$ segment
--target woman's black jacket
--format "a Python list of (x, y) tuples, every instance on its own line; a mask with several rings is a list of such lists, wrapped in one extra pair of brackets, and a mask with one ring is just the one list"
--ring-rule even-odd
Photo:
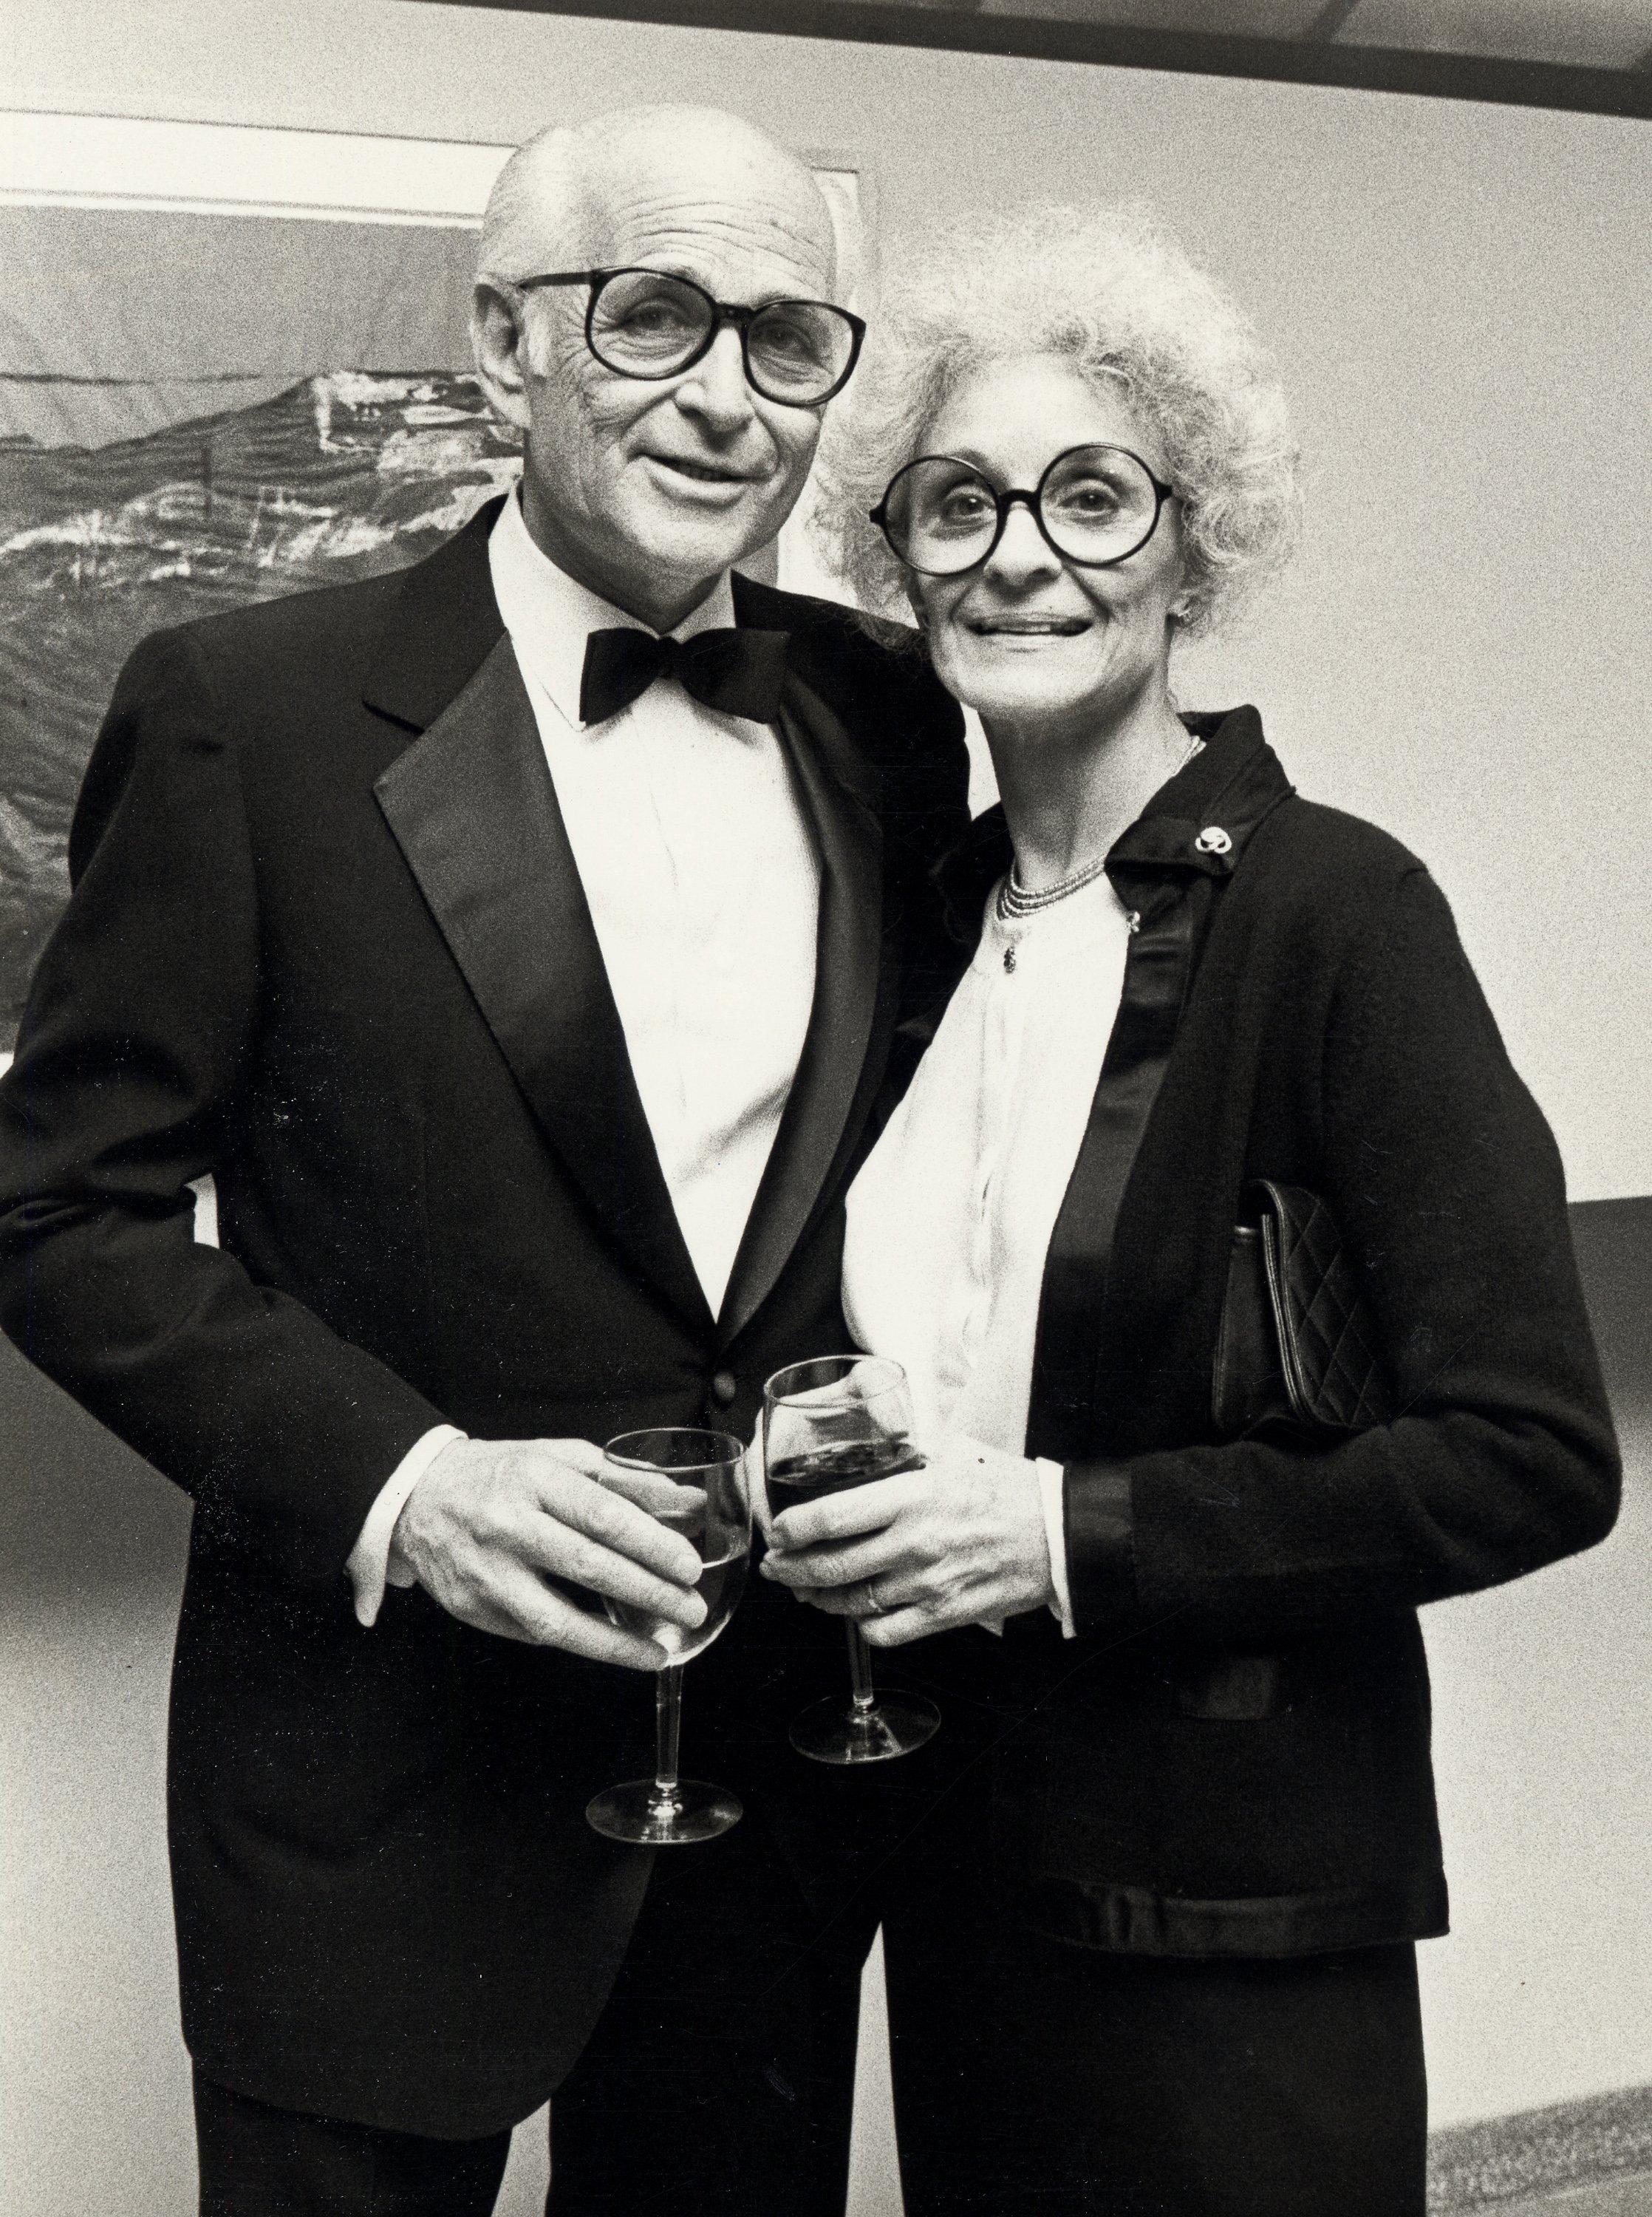
[[(1417, 1607), (1513, 1578), (1600, 1540), (1614, 1521), (1620, 1466), (1569, 1241), (1560, 1160), (1545, 1122), (1510, 1065), (1439, 891), (1421, 862), (1372, 825), (1295, 797), (1252, 709), (1187, 721), (1208, 741), (1113, 849), (1108, 874), (1139, 923), (1088, 1131), (1052, 1239), (1043, 1285), (1027, 1449), (1064, 1463), (1068, 1567), (1079, 1640), (1061, 1644), (1045, 1617), (1020, 1619), (994, 1656), (979, 1632), (928, 1641), (903, 1658), (946, 1693), (994, 1675), (989, 1831), (1004, 1881), (1039, 1930), (1112, 1951), (1162, 1955), (1288, 1955), (1437, 1933), (1447, 1920), (1429, 1755), (1429, 1694)], [(1242, 1188), (1258, 1177), (1310, 1189), (1330, 1204), (1378, 1321), (1396, 1417), (1328, 1448), (1215, 1433), (1211, 1362)], [(982, 818), (946, 882), (955, 915), (977, 930), (985, 890), (1009, 858), (1001, 813)]]

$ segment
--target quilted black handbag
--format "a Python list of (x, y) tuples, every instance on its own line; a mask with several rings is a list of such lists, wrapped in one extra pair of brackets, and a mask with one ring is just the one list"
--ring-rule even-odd
[(1322, 1199), (1306, 1189), (1257, 1180), (1245, 1189), (1244, 1202), (1255, 1219), (1236, 1226), (1212, 1372), (1212, 1413), (1217, 1430), (1226, 1437), (1281, 1425), (1324, 1442), (1389, 1420), (1392, 1405), (1376, 1324), (1333, 1215)]

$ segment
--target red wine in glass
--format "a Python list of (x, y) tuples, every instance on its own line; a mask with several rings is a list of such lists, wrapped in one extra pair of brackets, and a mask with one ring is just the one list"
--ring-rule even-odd
[(898, 1439), (829, 1445), (812, 1451), (782, 1456), (767, 1469), (766, 1477), (777, 1515), (783, 1507), (811, 1502), (852, 1487), (924, 1467), (925, 1459), (909, 1439)]
[[(774, 1512), (922, 1467), (926, 1460), (913, 1442), (910, 1393), (901, 1365), (885, 1358), (846, 1355), (821, 1358), (777, 1372), (766, 1384), (763, 1429), (766, 1481)], [(915, 1695), (874, 1691), (870, 1650), (857, 1622), (847, 1621), (852, 1691), (848, 1703), (831, 1698), (813, 1704), (794, 1720), (789, 1733), (793, 1747), (815, 1760), (840, 1766), (891, 1760), (923, 1745), (940, 1726), (935, 1705)]]

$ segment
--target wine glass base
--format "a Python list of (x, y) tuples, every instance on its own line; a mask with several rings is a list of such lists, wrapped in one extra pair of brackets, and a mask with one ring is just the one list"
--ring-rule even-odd
[(638, 1779), (610, 1788), (595, 1797), (586, 1807), (587, 1820), (596, 1831), (610, 1838), (629, 1843), (660, 1847), (693, 1843), (713, 1838), (730, 1830), (743, 1818), (743, 1805), (734, 1794), (703, 1782), (683, 1779), (677, 1783), (674, 1807), (669, 1817), (660, 1814), (658, 1789), (653, 1779)]
[(893, 1760), (921, 1747), (934, 1735), (941, 1722), (939, 1708), (922, 1696), (880, 1690), (872, 1708), (861, 1712), (839, 1698), (829, 1697), (812, 1704), (794, 1718), (788, 1734), (792, 1747), (811, 1760), (843, 1767)]

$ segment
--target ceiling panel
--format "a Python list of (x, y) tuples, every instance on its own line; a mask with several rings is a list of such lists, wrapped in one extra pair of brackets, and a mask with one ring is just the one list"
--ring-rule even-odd
[[(1430, 52), (1504, 58), (1606, 68), (1626, 68), (1652, 51), (1652, 0), (1360, 0), (1336, 34), (1341, 41)], [(1216, 6), (1207, 13), (1226, 12)]]
[(980, 0), (980, 14), (1084, 22), (1117, 28), (1213, 35), (1300, 39), (1307, 34), (1324, 10), (1324, 0)]

